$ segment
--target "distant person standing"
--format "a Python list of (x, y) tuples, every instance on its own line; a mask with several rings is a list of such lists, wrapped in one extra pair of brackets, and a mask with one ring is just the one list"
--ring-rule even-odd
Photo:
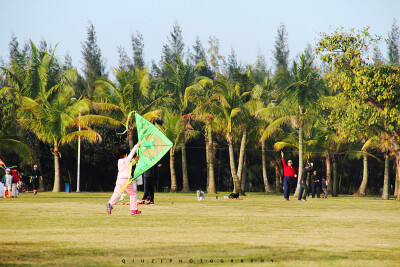
[[(308, 193), (308, 187), (306, 181), (308, 172), (312, 171), (313, 169), (313, 163), (307, 163), (303, 169), (300, 180), (300, 189), (298, 197), (298, 200), (306, 201), (306, 197)], [(304, 195), (303, 193), (304, 190)]]
[[(11, 171), (8, 167), (6, 170), (6, 174), (3, 177), (3, 181), (5, 188), (4, 194), (4, 198), (9, 197), (7, 198), (11, 198), (12, 180), (12, 176)], [(6, 195), (6, 190), (8, 194)]]
[(19, 196), (20, 180), (20, 174), (16, 169), (12, 169), (12, 178), (13, 176), (12, 183), (12, 191), (11, 196), (15, 198)]
[(39, 187), (39, 180), (40, 178), (43, 182), (43, 178), (41, 174), (40, 170), (39, 170), (37, 165), (34, 165), (33, 175), (31, 177), (30, 181), (33, 187), (33, 191), (35, 196)]
[(290, 191), (291, 182), (292, 178), (297, 177), (296, 173), (295, 175), (295, 170), (292, 166), (293, 164), (292, 160), (288, 160), (287, 165), (284, 158), (284, 154), (285, 153), (281, 152), (281, 156), (282, 162), (284, 169), (284, 197), (286, 201), (289, 201), (289, 197)]
[(322, 178), (322, 183), (321, 181), (322, 187), (322, 189), (323, 193), (322, 198), (327, 198), (328, 194), (327, 188), (328, 184), (328, 181), (324, 178)]
[(312, 194), (312, 198), (316, 197), (315, 196), (315, 192), (317, 194), (317, 198), (320, 198), (321, 185), (321, 181), (319, 179), (317, 175), (317, 171), (315, 170), (314, 170), (312, 175), (311, 176), (311, 182)]

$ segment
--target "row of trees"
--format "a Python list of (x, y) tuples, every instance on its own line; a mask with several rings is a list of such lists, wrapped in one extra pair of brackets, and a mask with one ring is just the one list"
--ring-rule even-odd
[[(399, 66), (399, 30), (394, 21), (388, 40), (389, 62), (385, 61), (377, 48), (371, 52), (379, 38), (371, 36), (367, 28), (361, 31), (339, 29), (331, 34), (323, 34), (314, 48), (310, 46), (290, 63), (286, 27), (282, 24), (278, 29), (274, 51), (274, 72), (268, 69), (264, 56), (259, 55), (254, 65), (239, 65), (234, 49), (226, 59), (219, 54), (219, 39), (210, 37), (207, 53), (198, 38), (194, 47), (186, 52), (180, 27), (176, 23), (166, 43), (159, 63), (153, 61), (150, 73), (145, 66), (143, 38), (140, 33), (132, 34), (132, 60), (123, 48), (119, 46), (120, 65), (113, 70), (114, 78), (109, 78), (106, 72), (105, 61), (97, 44), (94, 26), (90, 23), (86, 42), (82, 43), (82, 52), (85, 64), (81, 75), (72, 65), (68, 55), (63, 62), (54, 56), (56, 48), (49, 48), (43, 40), (38, 47), (32, 42), (20, 49), (15, 36), (10, 43), (10, 63), (2, 63), (0, 148), (4, 153), (11, 150), (27, 162), (44, 158), (41, 147), (46, 145), (54, 159), (54, 178), (53, 191), (60, 191), (60, 174), (71, 177), (70, 167), (60, 171), (60, 147), (72, 156), (73, 151), (71, 147), (79, 136), (85, 140), (86, 151), (93, 168), (111, 161), (108, 151), (124, 143), (115, 135), (127, 124), (126, 143), (132, 148), (136, 138), (134, 121), (128, 119), (129, 112), (135, 111), (159, 126), (174, 144), (169, 155), (169, 188), (172, 193), (180, 188), (185, 192), (195, 187), (190, 181), (187, 160), (197, 156), (193, 152), (187, 157), (187, 145), (199, 144), (205, 146), (204, 160), (206, 168), (204, 181), (198, 182), (196, 186), (206, 183), (208, 193), (216, 193), (215, 163), (225, 167), (234, 190), (244, 195), (249, 185), (254, 184), (259, 172), (265, 192), (280, 191), (282, 171), (279, 154), (271, 151), (287, 150), (298, 159), (298, 173), (301, 173), (305, 161), (315, 161), (327, 179), (333, 196), (337, 196), (346, 179), (351, 180), (337, 164), (362, 156), (364, 164), (363, 180), (356, 193), (365, 195), (368, 178), (368, 160), (380, 151), (385, 157), (382, 197), (388, 199), (390, 190), (389, 165), (391, 156), (395, 158), (397, 168), (395, 173), (400, 177), (399, 110), (400, 77)], [(178, 182), (176, 170), (176, 153), (180, 152), (182, 174)], [(227, 153), (217, 158), (217, 151), (227, 146)], [(95, 179), (98, 174), (93, 171), (86, 180)], [(394, 194), (398, 194), (398, 179), (396, 179)], [(321, 67), (316, 64), (316, 56), (321, 60)], [(82, 127), (81, 131), (76, 130), (78, 125)]]

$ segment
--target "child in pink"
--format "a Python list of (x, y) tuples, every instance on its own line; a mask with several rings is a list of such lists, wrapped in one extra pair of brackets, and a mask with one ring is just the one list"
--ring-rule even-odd
[[(114, 157), (118, 159), (118, 172), (115, 189), (113, 194), (106, 206), (107, 213), (111, 214), (113, 207), (120, 198), (121, 196), (119, 191), (125, 186), (128, 181), (129, 177), (129, 165), (132, 159), (138, 148), (142, 142), (140, 139), (139, 141), (132, 149), (128, 156), (126, 151), (128, 150), (121, 148), (114, 149), (113, 153)], [(132, 214), (139, 214), (142, 212), (138, 210), (137, 197), (136, 191), (133, 187), (131, 182), (124, 190), (130, 195), (130, 206)]]

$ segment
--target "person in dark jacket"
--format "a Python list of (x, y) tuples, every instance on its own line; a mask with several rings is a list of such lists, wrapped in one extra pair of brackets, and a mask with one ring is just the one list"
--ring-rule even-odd
[(312, 198), (316, 197), (315, 196), (315, 194), (317, 194), (317, 198), (320, 198), (321, 186), (321, 182), (317, 175), (317, 171), (315, 170), (314, 170), (312, 175), (311, 176), (311, 182), (312, 194)]
[(141, 204), (145, 204), (154, 205), (154, 188), (155, 180), (157, 169), (158, 168), (162, 166), (162, 164), (158, 163), (143, 174), (144, 180), (144, 194), (142, 199)]
[(35, 194), (36, 196), (39, 186), (39, 180), (40, 178), (43, 182), (43, 178), (41, 174), (40, 170), (39, 170), (37, 165), (34, 165), (33, 175), (31, 177), (30, 181), (33, 187), (34, 196)]
[[(303, 169), (300, 180), (300, 189), (298, 197), (298, 200), (306, 201), (306, 197), (308, 193), (308, 187), (306, 182), (307, 178), (307, 173), (312, 171), (313, 169), (313, 163), (307, 163)], [(304, 195), (303, 193), (304, 190)]]

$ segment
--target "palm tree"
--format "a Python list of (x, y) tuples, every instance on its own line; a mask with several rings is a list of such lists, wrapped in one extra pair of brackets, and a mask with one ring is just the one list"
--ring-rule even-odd
[(115, 127), (123, 125), (127, 125), (127, 140), (131, 149), (134, 144), (133, 138), (134, 134), (135, 122), (129, 118), (129, 114), (133, 111), (137, 112), (149, 121), (153, 121), (161, 116), (161, 110), (154, 109), (165, 95), (160, 97), (155, 95), (154, 91), (150, 89), (148, 72), (144, 69), (140, 69), (136, 67), (129, 71), (123, 69), (121, 70), (114, 69), (116, 77), (116, 84), (107, 78), (101, 78), (96, 81), (96, 88), (94, 97), (98, 102), (94, 103), (94, 107), (102, 112), (103, 115), (95, 115), (91, 116), (92, 122), (100, 123)]
[(171, 185), (170, 192), (177, 192), (178, 188), (177, 187), (177, 182), (174, 165), (175, 155), (176, 150), (182, 146), (182, 137), (185, 131), (184, 130), (185, 126), (180, 114), (173, 113), (169, 111), (165, 111), (163, 115), (163, 122), (162, 126), (159, 126), (168, 139), (173, 142), (173, 146), (170, 150), (170, 165)]
[[(283, 124), (288, 123), (293, 127), (298, 130), (298, 136), (299, 166), (298, 173), (301, 174), (303, 167), (303, 142), (304, 128), (307, 123), (314, 121), (314, 118), (318, 116), (317, 107), (317, 102), (324, 92), (324, 88), (323, 83), (319, 80), (317, 71), (312, 65), (313, 61), (307, 61), (305, 54), (301, 54), (299, 64), (294, 61), (287, 87), (283, 91), (283, 100), (276, 106), (272, 107), (268, 107), (258, 111), (262, 116), (267, 117), (273, 116), (279, 118), (269, 125), (266, 130), (267, 136), (272, 133)], [(300, 180), (299, 178), (296, 190), (295, 195), (298, 195), (300, 187)]]
[[(22, 135), (18, 132), (19, 128), (16, 124), (15, 103), (16, 102), (11, 95), (7, 94), (7, 90), (0, 90), (0, 117), (2, 118), (0, 122), (0, 154), (3, 155), (8, 152), (11, 151), (19, 155), (24, 162), (28, 163), (33, 163), (34, 155), (32, 149), (27, 145), (25, 140), (19, 135)], [(6, 160), (4, 156), (2, 160)]]
[[(179, 56), (175, 55), (176, 67), (171, 64), (164, 62), (165, 67), (169, 75), (163, 79), (165, 85), (168, 92), (172, 93), (172, 97), (169, 98), (168, 107), (173, 113), (180, 114), (185, 126), (184, 130), (189, 131), (193, 130), (191, 123), (194, 107), (189, 100), (190, 92), (189, 88), (193, 85), (195, 78), (195, 72), (205, 64), (201, 62), (194, 68), (190, 65), (188, 60), (185, 65)], [(188, 140), (186, 139), (187, 135), (185, 133), (182, 137), (182, 163), (183, 185), (182, 192), (189, 192), (189, 184), (186, 158), (186, 147), (185, 145)]]
[[(1, 89), (2, 94), (8, 98), (12, 98), (15, 104), (14, 111), (15, 113), (24, 103), (24, 96), (33, 99), (37, 99), (40, 94), (47, 91), (57, 83), (62, 68), (56, 58), (54, 57), (55, 49), (51, 52), (41, 49), (37, 49), (36, 45), (31, 40), (28, 51), (24, 55), (13, 58), (9, 68), (0, 67), (7, 77), (7, 85)], [(39, 139), (34, 135), (34, 150), (38, 165), (40, 166), (40, 158)], [(44, 184), (42, 180), (40, 180), (39, 190), (44, 190)]]
[(214, 115), (217, 105), (219, 104), (217, 96), (217, 88), (214, 83), (212, 79), (203, 77), (202, 77), (198, 80), (197, 80), (193, 86), (193, 90), (190, 98), (193, 102), (196, 101), (197, 105), (194, 111), (196, 119), (204, 123), (205, 127), (205, 131), (204, 131), (206, 151), (207, 175), (207, 193), (211, 193), (213, 194), (217, 193), (215, 185), (214, 165), (213, 140), (213, 130), (219, 125), (215, 122), (216, 118)]
[[(1, 130), (0, 131), (0, 152), (5, 153), (12, 151), (21, 157), (23, 161), (27, 162), (32, 163), (34, 157), (32, 149), (26, 144), (22, 141), (21, 142), (20, 137), (16, 136), (7, 135), (7, 133)], [(3, 160), (5, 161), (4, 157)]]
[(70, 70), (60, 71), (58, 83), (46, 91), (44, 87), (35, 99), (24, 96), (21, 98), (23, 104), (19, 109), (18, 115), (21, 125), (35, 133), (38, 138), (46, 143), (52, 144), (52, 152), (54, 156), (54, 181), (53, 192), (60, 192), (60, 170), (59, 166), (60, 146), (64, 144), (70, 143), (80, 136), (90, 141), (95, 141), (99, 140), (99, 136), (93, 131), (81, 124), (87, 130), (77, 131), (73, 131), (73, 127), (77, 125), (79, 113), (84, 113), (89, 111), (89, 101), (86, 99), (81, 99), (74, 101), (71, 99), (75, 94), (70, 82), (76, 78), (76, 71)]
[(261, 98), (262, 92), (262, 87), (256, 84), (252, 79), (252, 71), (250, 66), (247, 71), (243, 73), (237, 68), (233, 70), (232, 80), (234, 81), (236, 89), (240, 92), (248, 92), (250, 93), (247, 98), (243, 98), (242, 109), (240, 116), (243, 123), (237, 124), (237, 128), (242, 134), (242, 138), (240, 147), (237, 174), (239, 180), (244, 193), (244, 180), (242, 180), (242, 174), (244, 169), (245, 161), (245, 148), (247, 141), (248, 131), (254, 127), (256, 122), (254, 115), (256, 111), (260, 109), (262, 104)]
[[(245, 196), (245, 194), (241, 187), (241, 183), (236, 168), (233, 146), (234, 140), (234, 126), (239, 127), (244, 121), (245, 105), (251, 97), (251, 91), (246, 91), (247, 88), (242, 87), (229, 80), (226, 76), (218, 75), (217, 84), (219, 90), (218, 96), (220, 103), (218, 107), (216, 115), (223, 131), (226, 135), (226, 139), (229, 149), (230, 166), (234, 187), (234, 192)], [(241, 150), (244, 151), (244, 145), (246, 138), (242, 137), (244, 141), (241, 145)]]
[[(274, 192), (269, 184), (267, 174), (266, 153), (266, 139), (267, 138), (263, 137), (264, 131), (268, 124), (268, 123), (272, 122), (271, 118), (266, 118), (260, 119), (258, 115), (258, 111), (265, 107), (267, 103), (271, 102), (271, 96), (275, 86), (273, 82), (272, 82), (267, 75), (262, 83), (263, 84), (256, 84), (257, 90), (255, 90), (256, 95), (255, 98), (258, 101), (252, 102), (256, 105), (252, 105), (252, 117), (255, 122), (253, 129), (256, 133), (257, 138), (261, 144), (262, 152), (262, 169), (264, 185), (265, 192)], [(279, 184), (277, 188), (279, 189)], [(276, 180), (279, 181), (279, 179)]]

